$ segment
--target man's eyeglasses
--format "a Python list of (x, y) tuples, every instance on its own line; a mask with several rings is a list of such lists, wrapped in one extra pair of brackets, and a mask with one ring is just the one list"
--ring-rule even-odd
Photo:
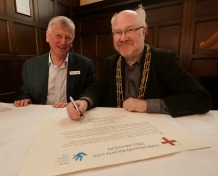
[(134, 29), (131, 28), (127, 29), (122, 32), (123, 31), (118, 31), (112, 32), (112, 36), (115, 38), (117, 38), (121, 37), (123, 33), (128, 36), (130, 36), (136, 31), (142, 28), (144, 28), (144, 26), (141, 26), (137, 28), (132, 28)]

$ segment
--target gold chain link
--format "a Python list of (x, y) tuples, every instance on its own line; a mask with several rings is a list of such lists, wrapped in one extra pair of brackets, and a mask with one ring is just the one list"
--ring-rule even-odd
[[(138, 99), (143, 99), (144, 97), (145, 92), (147, 84), (149, 72), (150, 71), (151, 53), (150, 47), (147, 43), (146, 45), (147, 49), (145, 57), (144, 66), (142, 74), (141, 83), (139, 89)], [(123, 94), (122, 82), (121, 65), (121, 56), (120, 56), (117, 62), (116, 75), (116, 85), (117, 91), (116, 89), (117, 97), (117, 105), (118, 107), (122, 107), (122, 102), (124, 101)]]

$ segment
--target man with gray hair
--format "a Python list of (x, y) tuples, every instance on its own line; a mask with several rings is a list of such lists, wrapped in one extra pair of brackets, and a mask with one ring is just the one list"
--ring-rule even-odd
[(76, 101), (79, 111), (75, 109), (72, 103), (67, 104), (67, 108), (68, 116), (72, 119), (81, 119), (80, 115), (86, 110), (92, 107), (98, 106), (117, 107), (122, 107), (126, 110), (131, 112), (164, 113), (169, 114), (174, 117), (196, 114), (200, 114), (208, 112), (212, 107), (211, 99), (207, 91), (182, 68), (177, 61), (177, 57), (174, 52), (164, 49), (156, 48), (153, 46), (144, 43), (147, 33), (147, 28), (145, 11), (141, 6), (136, 11), (130, 10), (124, 10), (114, 15), (111, 20), (113, 44), (118, 54), (106, 58), (102, 74), (98, 77), (97, 81), (93, 84), (83, 93), (81, 99)]
[(80, 95), (91, 83), (95, 81), (96, 77), (94, 71), (94, 67), (93, 62), (89, 59), (83, 56), (77, 54), (70, 51), (72, 47), (72, 45), (75, 35), (75, 26), (72, 20), (64, 16), (56, 16), (50, 20), (46, 33), (46, 40), (50, 46), (50, 52), (41, 56), (38, 56), (31, 59), (25, 61), (22, 70), (22, 79), (23, 83), (20, 89), (19, 95), (17, 99), (14, 103), (15, 106), (20, 107), (25, 106), (31, 103), (36, 104), (50, 104), (57, 108), (61, 108), (65, 107), (70, 100), (69, 97), (73, 97), (74, 99), (78, 99)]

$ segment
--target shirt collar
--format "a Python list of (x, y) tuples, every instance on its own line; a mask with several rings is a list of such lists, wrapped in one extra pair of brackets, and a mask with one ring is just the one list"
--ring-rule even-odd
[[(49, 61), (48, 62), (49, 66), (53, 65), (54, 66), (51, 59), (51, 52), (49, 52)], [(69, 53), (68, 53), (65, 59), (65, 63), (64, 61), (65, 65), (68, 63), (68, 59)]]

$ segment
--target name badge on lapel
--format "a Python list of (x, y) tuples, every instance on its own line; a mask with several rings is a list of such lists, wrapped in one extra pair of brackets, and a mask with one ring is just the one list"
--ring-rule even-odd
[(76, 71), (69, 71), (69, 75), (80, 75), (80, 70)]

